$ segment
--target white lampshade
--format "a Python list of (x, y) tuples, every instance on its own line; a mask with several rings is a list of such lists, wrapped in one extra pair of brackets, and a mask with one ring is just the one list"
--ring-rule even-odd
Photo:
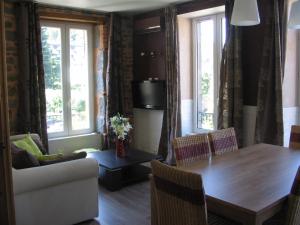
[(235, 0), (231, 19), (231, 24), (237, 26), (247, 26), (258, 25), (260, 22), (260, 18), (257, 4), (257, 0)]
[(296, 1), (295, 3), (294, 1), (291, 7), (290, 18), (289, 17), (288, 27), (292, 29), (300, 29), (300, 1)]

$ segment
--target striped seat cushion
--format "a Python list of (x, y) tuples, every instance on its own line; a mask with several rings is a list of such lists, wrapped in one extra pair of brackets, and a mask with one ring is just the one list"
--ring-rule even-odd
[(291, 128), (290, 140), (289, 144), (289, 148), (298, 149), (300, 149), (300, 126), (293, 125)]
[(234, 128), (228, 128), (226, 129), (218, 130), (214, 132), (208, 134), (211, 148), (212, 153), (215, 155), (220, 155), (227, 152), (230, 152), (238, 150), (238, 146), (237, 142)]
[(211, 154), (210, 152), (210, 148), (208, 138), (206, 134), (201, 134), (197, 135), (193, 135), (184, 137), (175, 138), (173, 141), (173, 147), (175, 154), (176, 162), (177, 166), (184, 166), (195, 161), (205, 159), (209, 159)]

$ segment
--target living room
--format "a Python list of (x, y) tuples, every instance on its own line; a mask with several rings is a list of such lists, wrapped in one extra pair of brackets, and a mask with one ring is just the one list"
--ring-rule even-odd
[[(1, 131), (0, 170), (1, 177), (0, 188), (0, 218), (1, 224), (33, 225), (38, 224), (79, 224), (126, 225), (157, 224), (162, 225), (196, 224), (188, 220), (195, 217), (199, 224), (280, 224), (288, 219), (299, 225), (300, 218), (283, 210), (294, 203), (290, 197), (300, 198), (290, 190), (296, 185), (299, 153), (295, 150), (300, 139), (297, 135), (300, 122), (299, 64), (300, 48), (299, 20), (300, 0), (211, 0), (107, 1), (5, 0), (1, 2), (1, 55), (0, 104)], [(185, 184), (173, 177), (171, 170), (189, 180)], [(194, 212), (195, 199), (203, 205)], [(201, 187), (192, 183), (195, 174)], [(173, 204), (184, 205), (189, 201), (189, 205), (180, 209)], [(278, 180), (274, 179), (275, 174), (279, 174)], [(162, 180), (169, 173), (167, 181)]]

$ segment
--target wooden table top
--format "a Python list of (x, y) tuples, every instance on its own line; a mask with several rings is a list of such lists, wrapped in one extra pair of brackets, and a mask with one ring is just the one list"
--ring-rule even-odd
[(204, 160), (193, 164), (181, 169), (201, 174), (203, 181), (206, 194), (208, 198), (212, 198), (224, 204), (226, 204), (248, 213), (258, 215), (285, 200), (290, 192), (291, 187), (295, 177), (297, 170), (300, 165), (300, 151), (287, 149), (283, 147), (264, 144), (258, 144), (219, 156), (213, 156), (210, 161)]

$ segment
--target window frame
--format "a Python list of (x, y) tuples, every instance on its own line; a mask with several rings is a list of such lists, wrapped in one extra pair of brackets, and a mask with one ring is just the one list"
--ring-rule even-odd
[(197, 42), (198, 38), (197, 29), (197, 24), (204, 21), (209, 20), (213, 20), (215, 37), (214, 40), (214, 61), (213, 65), (214, 75), (214, 103), (213, 130), (217, 129), (218, 108), (219, 90), (220, 66), (222, 55), (222, 48), (223, 50), (222, 41), (222, 20), (225, 16), (224, 12), (214, 14), (197, 17), (192, 19), (193, 51), (193, 122), (193, 132), (198, 133), (206, 133), (212, 131), (212, 130), (202, 128), (198, 128), (198, 83), (200, 76), (198, 73), (198, 47)]
[[(298, 83), (300, 86), (300, 30), (297, 30), (297, 35), (298, 47), (297, 56), (298, 62), (297, 66), (298, 74)], [(297, 92), (298, 100), (298, 104), (300, 104), (300, 90), (298, 87), (298, 94)]]
[[(93, 49), (94, 45), (93, 38), (93, 29), (90, 24), (69, 22), (51, 21), (46, 20), (42, 20), (40, 24), (41, 27), (52, 27), (61, 29), (61, 52), (62, 50), (61, 59), (62, 86), (63, 106), (63, 131), (55, 132), (48, 132), (48, 138), (59, 138), (93, 133), (95, 131), (94, 98), (93, 100), (94, 90), (93, 63)], [(89, 104), (89, 129), (73, 130), (72, 127), (72, 111), (71, 107), (70, 68), (70, 28), (86, 30), (87, 31), (88, 51), (88, 78), (89, 98), (88, 97)]]

